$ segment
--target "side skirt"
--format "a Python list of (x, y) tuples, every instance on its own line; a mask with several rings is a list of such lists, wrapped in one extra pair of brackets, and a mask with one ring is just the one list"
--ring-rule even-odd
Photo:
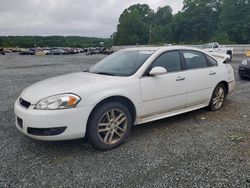
[(137, 117), (134, 123), (134, 125), (136, 125), (149, 122), (154, 121), (165, 118), (177, 115), (188, 112), (199, 109), (209, 106), (208, 105), (207, 103), (202, 103), (204, 104), (201, 104), (193, 106), (186, 108), (173, 111), (169, 112), (162, 113), (160, 114), (156, 114), (151, 116), (141, 117)]

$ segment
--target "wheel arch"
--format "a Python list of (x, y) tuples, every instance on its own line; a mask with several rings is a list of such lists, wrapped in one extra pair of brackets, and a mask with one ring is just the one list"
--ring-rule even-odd
[(105, 103), (112, 102), (110, 101), (115, 102), (113, 101), (119, 102), (126, 106), (128, 109), (131, 115), (133, 123), (135, 121), (136, 117), (136, 108), (133, 102), (128, 98), (124, 96), (120, 95), (113, 95), (115, 96), (110, 96), (103, 99), (96, 104), (90, 113), (90, 114), (87, 121), (87, 128), (89, 124), (89, 122), (92, 116), (95, 111), (96, 110), (97, 110), (99, 106), (103, 105)]
[(216, 86), (220, 84), (221, 84), (225, 87), (226, 91), (226, 96), (229, 92), (229, 87), (228, 82), (224, 81), (220, 81), (222, 82), (219, 82)]

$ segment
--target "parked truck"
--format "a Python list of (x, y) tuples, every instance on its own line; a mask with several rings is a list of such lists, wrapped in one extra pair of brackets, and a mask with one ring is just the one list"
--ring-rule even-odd
[(226, 47), (224, 46), (220, 46), (218, 42), (212, 42), (214, 43), (210, 43), (203, 45), (203, 50), (207, 51), (208, 52), (217, 53), (221, 53), (226, 54), (230, 56), (229, 61), (231, 61), (232, 60), (233, 52), (234, 51), (233, 48)]

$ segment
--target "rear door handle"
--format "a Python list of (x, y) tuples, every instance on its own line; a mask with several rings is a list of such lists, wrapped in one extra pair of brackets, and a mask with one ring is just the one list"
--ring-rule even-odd
[(178, 76), (176, 80), (177, 81), (181, 81), (185, 80), (185, 77)]
[(210, 70), (209, 75), (215, 75), (217, 73), (213, 71), (211, 71)]

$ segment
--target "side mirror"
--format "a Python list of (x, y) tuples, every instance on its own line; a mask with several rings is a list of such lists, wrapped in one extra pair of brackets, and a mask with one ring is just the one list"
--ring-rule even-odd
[(155, 66), (157, 67), (152, 68), (150, 72), (149, 71), (149, 75), (154, 76), (162, 75), (163, 74), (167, 73), (167, 70), (163, 67), (159, 66)]

